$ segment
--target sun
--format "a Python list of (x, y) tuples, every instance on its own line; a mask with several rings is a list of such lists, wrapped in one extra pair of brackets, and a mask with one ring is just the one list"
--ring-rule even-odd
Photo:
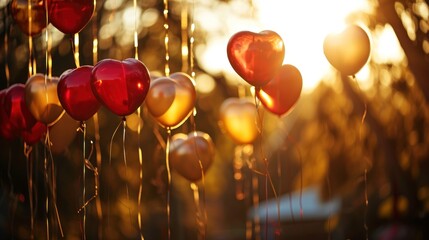
[(346, 26), (346, 19), (353, 11), (370, 11), (372, 7), (367, 0), (323, 0), (294, 1), (288, 0), (253, 0), (250, 7), (245, 5), (242, 0), (233, 0), (228, 3), (218, 3), (204, 9), (203, 5), (196, 9), (195, 19), (199, 22), (199, 26), (208, 30), (206, 43), (196, 49), (200, 65), (209, 73), (213, 75), (222, 74), (233, 83), (242, 81), (229, 64), (226, 54), (226, 46), (229, 39), (233, 34), (239, 31), (248, 31), (259, 32), (265, 30), (271, 30), (277, 32), (283, 39), (286, 51), (284, 60), (284, 64), (292, 64), (300, 70), (303, 78), (303, 92), (311, 92), (325, 76), (334, 73), (323, 52), (323, 41), (327, 34)]

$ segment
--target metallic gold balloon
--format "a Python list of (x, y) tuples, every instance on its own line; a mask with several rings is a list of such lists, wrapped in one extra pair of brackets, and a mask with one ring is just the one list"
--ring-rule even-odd
[(255, 104), (250, 99), (238, 98), (227, 98), (222, 104), (220, 108), (220, 119), (219, 123), (222, 130), (226, 132), (236, 143), (241, 144), (247, 144), (251, 143), (258, 137), (259, 133), (257, 123), (258, 116)]
[[(40, 33), (45, 29), (46, 25), (46, 11), (45, 6), (43, 0), (12, 0), (11, 7), (11, 12), (14, 20), (22, 31), (26, 34), (30, 36), (36, 35)], [(28, 3), (31, 7), (31, 12), (29, 12), (29, 8)], [(29, 20), (31, 14), (31, 23)]]
[(210, 136), (205, 133), (196, 131), (198, 132), (192, 132), (187, 135), (182, 133), (175, 134), (172, 138), (170, 150), (170, 158), (171, 168), (176, 170), (181, 175), (190, 181), (194, 182), (200, 180), (202, 177), (202, 169), (205, 173), (212, 163), (215, 155), (215, 149), (214, 144)]
[(179, 126), (189, 117), (193, 110), (196, 98), (196, 93), (192, 78), (184, 73), (176, 73), (167, 77), (163, 77), (153, 80), (148, 93), (146, 97), (145, 102), (149, 112), (161, 126), (168, 128), (175, 128)]
[(332, 66), (345, 75), (355, 75), (366, 63), (370, 55), (371, 45), (367, 32), (357, 25), (350, 25), (341, 32), (339, 33), (332, 33), (326, 36), (323, 45), (324, 54)]
[(58, 98), (57, 92), (58, 78), (47, 79), (46, 84), (45, 83), (45, 76), (41, 74), (36, 74), (28, 79), (25, 86), (25, 98), (27, 106), (30, 111), (37, 120), (45, 124), (50, 124), (57, 120), (61, 115), (64, 111), (63, 107), (62, 107)]
[(78, 128), (80, 123), (72, 118), (72, 117), (65, 112), (56, 123), (49, 127), (49, 138), (51, 143), (50, 146), (52, 153), (57, 154), (64, 152), (73, 141), (77, 133)]

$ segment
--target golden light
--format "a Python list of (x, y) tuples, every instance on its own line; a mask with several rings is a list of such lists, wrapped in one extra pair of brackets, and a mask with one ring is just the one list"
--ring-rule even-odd
[[(212, 75), (224, 75), (230, 84), (245, 83), (235, 72), (230, 65), (226, 53), (226, 48), (228, 41), (232, 35), (239, 31), (248, 31), (259, 32), (265, 30), (271, 30), (277, 32), (283, 39), (286, 51), (284, 64), (292, 64), (300, 70), (303, 78), (303, 93), (311, 92), (324, 77), (336, 76), (331, 72), (335, 71), (330, 65), (323, 53), (323, 41), (328, 34), (346, 26), (348, 16), (354, 12), (361, 11), (370, 13), (374, 10), (369, 0), (339, 1), (341, 0), (311, 1), (285, 1), (263, 0), (253, 0), (254, 12), (248, 11), (233, 11), (240, 1), (236, 0), (228, 3), (211, 3), (204, 1), (196, 7), (195, 18), (199, 25), (207, 30), (207, 41), (196, 46), (196, 55), (202, 68)], [(404, 59), (396, 53), (401, 49), (396, 43), (395, 35), (388, 32), (383, 37), (383, 42), (392, 42), (389, 46), (391, 54), (387, 57), (395, 60)], [(370, 69), (366, 65), (358, 75), (367, 80), (370, 75)], [(362, 21), (356, 24), (365, 25)]]

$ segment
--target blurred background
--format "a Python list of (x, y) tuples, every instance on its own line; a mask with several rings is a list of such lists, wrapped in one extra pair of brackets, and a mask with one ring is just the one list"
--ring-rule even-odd
[[(172, 72), (195, 73), (197, 98), (193, 120), (188, 120), (172, 133), (187, 133), (195, 129), (210, 134), (216, 148), (215, 160), (205, 174), (205, 181), (192, 184), (173, 170), (171, 192), (171, 239), (429, 239), (429, 8), (428, 1), (360, 0), (347, 1), (203, 0), (169, 0), (168, 4), (169, 66)], [(127, 169), (124, 164), (121, 131), (113, 135), (121, 119), (102, 106), (95, 119), (87, 121), (87, 148), (96, 140), (99, 127), (100, 155), (92, 154), (89, 160), (98, 167), (100, 176), (99, 197), (87, 206), (85, 233), (88, 239), (142, 239), (167, 239), (165, 144), (167, 132), (152, 119), (143, 105), (141, 115), (133, 114), (127, 117), (126, 141)], [(290, 114), (279, 117), (260, 108), (263, 124), (262, 134), (250, 145), (237, 145), (219, 125), (220, 106), (228, 97), (253, 97), (250, 86), (236, 74), (228, 61), (225, 47), (233, 33), (246, 30), (257, 32), (268, 29), (277, 32), (284, 40), (286, 52), (284, 62), (296, 66), (302, 74), (303, 88), (300, 99)], [(134, 57), (134, 32), (138, 37), (138, 57), (155, 77), (164, 75), (165, 59), (165, 1), (154, 0), (136, 1), (137, 7), (133, 7), (133, 1), (113, 0), (96, 0), (96, 9), (91, 20), (79, 34), (79, 56), (81, 65), (94, 65), (100, 60), (108, 58), (121, 60)], [(0, 235), (2, 239), (30, 239), (30, 214), (28, 190), (27, 160), (21, 138), (11, 141), (0, 139)], [(82, 133), (76, 130), (77, 122), (65, 126), (63, 130), (75, 133), (64, 151), (53, 154), (56, 183), (56, 203), (65, 239), (82, 239), (82, 213), (76, 213), (82, 204)], [(323, 42), (326, 35), (352, 22), (364, 27), (371, 37), (371, 57), (354, 79), (342, 75), (332, 68), (323, 53)], [(24, 83), (28, 80), (29, 37), (21, 31), (11, 14), (11, 1), (0, 0), (0, 27), (0, 88), (4, 89), (15, 83)], [(45, 146), (42, 141), (34, 146), (30, 157), (34, 163), (35, 239), (46, 239), (44, 166)], [(71, 43), (76, 41), (72, 35), (65, 35), (50, 25), (46, 28), (52, 39), (52, 76), (59, 76), (66, 70), (76, 67)], [(46, 73), (46, 41), (44, 31), (32, 38), (37, 72)], [(51, 239), (61, 238), (56, 214), (49, 212)], [(87, 198), (94, 193), (94, 175), (87, 170)], [(273, 187), (262, 173), (266, 157)], [(142, 166), (139, 162), (139, 146), (142, 150)], [(195, 201), (195, 192), (199, 195), (199, 206)], [(137, 220), (140, 213), (141, 229)]]

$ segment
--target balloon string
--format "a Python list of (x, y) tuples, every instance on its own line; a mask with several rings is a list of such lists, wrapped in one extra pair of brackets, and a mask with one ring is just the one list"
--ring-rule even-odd
[(194, 18), (195, 6), (195, 0), (192, 0), (191, 13), (190, 18), (190, 22), (191, 28), (190, 26), (189, 41), (189, 51), (190, 67), (191, 77), (194, 78), (195, 78), (196, 74), (194, 68), (195, 57), (194, 52), (194, 44), (195, 40), (194, 36), (195, 28)]
[[(54, 160), (51, 148), (52, 142), (51, 144), (49, 132), (47, 129), (47, 142), (50, 143), (46, 146), (48, 146), (48, 151), (51, 162), (51, 184), (48, 184), (50, 192), (51, 192), (52, 200), (56, 222), (60, 231), (61, 237), (64, 237), (61, 221), (58, 210), (56, 196), (56, 178)], [(64, 114), (64, 110), (62, 114)]]
[[(50, 238), (50, 232), (49, 213), (49, 187), (48, 167), (48, 156), (47, 149), (45, 146), (44, 151), (44, 171), (46, 195), (45, 200), (45, 217), (46, 235), (46, 239), (49, 240)], [(47, 131), (45, 139), (45, 144), (48, 144), (48, 146), (51, 144), (49, 140), (49, 128), (47, 128)]]
[(165, 31), (164, 36), (165, 57), (165, 67), (164, 72), (165, 70), (165, 76), (169, 76), (170, 72), (169, 61), (170, 56), (169, 55), (169, 25), (168, 21), (169, 7), (168, 0), (163, 0), (164, 7), (163, 11), (164, 21), (164, 27)]
[[(101, 152), (100, 141), (99, 122), (98, 117), (98, 113), (95, 113), (93, 117), (94, 127), (95, 148), (96, 154), (96, 163), (98, 171), (100, 171), (102, 162)], [(102, 238), (102, 219), (103, 221), (102, 215), (103, 217), (102, 210), (101, 200), (98, 196), (96, 199), (96, 208), (98, 220), (98, 236), (101, 240)], [(98, 179), (98, 175), (97, 178), (95, 179)], [(94, 173), (95, 175), (95, 170)]]
[[(141, 133), (141, 121), (139, 118), (137, 132), (138, 138), (137, 142), (138, 146), (138, 150), (139, 168), (139, 184), (138, 203), (138, 222), (140, 237), (141, 240), (145, 240), (144, 239), (142, 231), (142, 224), (141, 209), (141, 205), (143, 185), (143, 168), (142, 151), (140, 139)], [(137, 110), (137, 114), (140, 119), (141, 117), (141, 108), (140, 106)]]
[[(111, 168), (112, 153), (113, 143), (114, 138), (118, 130), (122, 124), (122, 120), (118, 125), (114, 131), (110, 140), (109, 147), (109, 167)], [(107, 199), (108, 197), (107, 204), (107, 223), (109, 229), (110, 221), (110, 188), (107, 188)]]
[(77, 34), (74, 34), (74, 40), (72, 40), (72, 46), (74, 58), (75, 64), (78, 69), (80, 66), (80, 62), (79, 45), (79, 33), (75, 33)]
[(239, 145), (240, 146), (236, 146), (235, 151), (235, 156), (233, 162), (233, 166), (235, 185), (235, 190), (236, 188), (235, 195), (237, 200), (242, 200), (245, 198), (244, 187), (244, 181), (243, 172), (242, 170), (244, 165), (244, 161), (243, 157), (244, 147)]
[(34, 212), (33, 189), (33, 161), (31, 157), (32, 150), (31, 146), (24, 143), (24, 155), (26, 156), (27, 162), (26, 160), (27, 165), (27, 169), (28, 189), (29, 202), (30, 210), (30, 239), (34, 240)]
[(198, 226), (199, 235), (198, 236), (198, 240), (205, 239), (205, 233), (204, 215), (202, 208), (200, 204), (200, 198), (198, 185), (196, 183), (192, 182), (190, 185), (190, 187), (193, 192), (193, 196), (194, 202), (196, 209), (196, 218)]
[(97, 0), (94, 0), (94, 8), (95, 10), (93, 14), (94, 14), (92, 18), (92, 38), (93, 46), (92, 51), (93, 65), (95, 65), (97, 63), (98, 59), (98, 34), (97, 15), (96, 4)]
[(85, 211), (86, 206), (92, 201), (98, 197), (99, 181), (99, 175), (98, 168), (93, 166), (93, 165), (90, 161), (91, 158), (93, 153), (94, 147), (94, 145), (92, 141), (91, 142), (91, 147), (90, 152), (87, 158), (84, 155), (84, 167), (85, 167), (94, 173), (94, 193), (92, 197), (87, 200), (85, 199), (83, 200), (83, 204), (81, 208), (78, 211), (79, 214), (83, 209)]
[[(367, 177), (368, 165), (366, 157), (365, 156), (364, 167), (364, 207), (365, 205), (364, 214), (364, 222), (363, 226), (365, 231), (366, 240), (368, 240), (368, 227), (367, 223), (368, 205), (369, 201), (368, 200), (368, 196)], [(359, 128), (359, 141), (363, 144), (362, 131), (365, 121), (368, 109), (367, 104), (365, 99), (364, 101), (364, 111), (362, 114), (361, 120)], [(361, 93), (362, 92), (363, 92), (355, 75), (353, 75), (352, 78), (356, 83)]]
[(5, 55), (4, 59), (5, 63), (5, 71), (6, 83), (6, 87), (9, 87), (10, 83), (10, 75), (8, 59), (9, 51), (9, 38), (8, 15), (9, 17), (8, 11), (8, 7), (5, 7), (4, 10), (5, 11), (4, 16), (4, 21), (5, 25), (4, 30), (5, 28), (4, 41), (4, 49)]
[[(253, 173), (251, 173), (252, 185), (252, 198), (254, 209), (256, 209), (255, 213), (256, 212), (259, 212), (259, 180), (257, 175)], [(254, 226), (255, 240), (260, 240), (260, 231), (261, 233), (260, 219), (259, 214), (254, 214)]]
[(137, 0), (133, 0), (134, 16), (134, 48), (135, 52), (134, 54), (134, 58), (138, 60), (138, 38), (137, 25), (138, 21), (137, 16)]
[[(195, 151), (196, 151), (196, 155), (198, 159), (198, 163), (200, 168), (201, 174), (202, 192), (201, 196), (202, 200), (202, 204), (203, 206), (201, 211), (201, 208), (197, 208), (201, 215), (203, 215), (201, 221), (198, 221), (200, 229), (200, 234), (201, 234), (199, 239), (206, 239), (207, 225), (207, 219), (208, 221), (205, 201), (206, 203), (205, 184), (205, 175), (204, 168), (202, 163), (200, 154), (198, 150), (197, 141), (196, 143), (197, 132), (195, 120), (196, 110), (194, 107), (194, 114), (192, 114), (190, 119), (193, 128), (194, 142), (193, 140)], [(198, 187), (195, 185), (197, 187), (197, 191), (198, 191)]]
[(167, 128), (167, 136), (165, 152), (165, 160), (167, 175), (167, 201), (166, 205), (167, 219), (167, 230), (168, 240), (172, 239), (171, 238), (171, 189), (171, 181), (172, 183), (169, 155), (170, 146), (171, 130), (170, 128)]
[[(82, 153), (83, 160), (82, 169), (82, 182), (83, 186), (82, 193), (82, 198), (83, 206), (86, 206), (86, 158), (86, 123), (83, 121), (81, 124), (82, 133), (83, 133)], [(83, 232), (83, 236), (82, 236), (84, 240), (86, 239), (86, 209), (87, 208), (83, 207), (82, 226)], [(77, 34), (76, 35), (75, 33), (75, 39)]]
[[(259, 145), (260, 143), (260, 155), (264, 162), (265, 170), (265, 201), (268, 202), (268, 187), (269, 187), (268, 183), (269, 183), (277, 203), (278, 220), (278, 224), (280, 227), (280, 220), (279, 199), (269, 171), (269, 163), (264, 150), (263, 141), (263, 111), (261, 114), (258, 109), (260, 104), (255, 94), (254, 100), (258, 118), (256, 119), (255, 123), (258, 129), (260, 138)], [(268, 204), (266, 204), (265, 213), (265, 239), (268, 239)], [(280, 235), (280, 231), (279, 231), (275, 233), (278, 237)], [(255, 93), (256, 92), (260, 89), (255, 89)]]
[(182, 0), (181, 13), (181, 46), (182, 66), (182, 72), (185, 72), (189, 70), (189, 66), (188, 64), (189, 58), (188, 37), (188, 5), (186, 0)]
[(126, 150), (126, 119), (124, 116), (122, 121), (123, 125), (123, 130), (122, 141), (123, 155), (123, 159), (125, 168), (126, 192), (127, 202), (126, 207), (127, 205), (129, 215), (130, 223), (132, 223), (131, 216), (131, 209), (129, 205), (130, 203), (129, 189), (128, 182), (128, 168)]

